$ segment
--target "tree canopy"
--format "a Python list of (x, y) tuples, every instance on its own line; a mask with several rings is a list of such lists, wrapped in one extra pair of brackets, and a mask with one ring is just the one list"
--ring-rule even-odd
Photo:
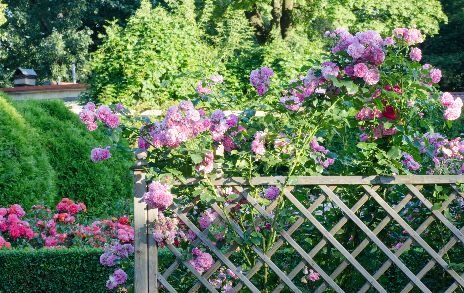
[[(354, 31), (372, 28), (385, 33), (396, 27), (417, 27), (429, 36), (438, 33), (439, 24), (446, 21), (446, 16), (443, 12), (439, 0), (414, 0), (410, 1), (394, 0), (379, 1), (371, 0), (195, 0), (162, 0), (158, 1), (140, 0), (80, 0), (72, 1), (50, 0), (4, 0), (6, 21), (0, 28), (2, 32), (2, 47), (0, 73), (0, 85), (11, 84), (11, 76), (17, 66), (32, 67), (38, 72), (40, 80), (70, 80), (71, 64), (76, 63), (80, 80), (84, 82), (95, 64), (88, 66), (91, 54), (95, 51), (97, 61), (103, 52), (115, 53), (108, 49), (108, 44), (115, 41), (114, 35), (124, 35), (128, 37), (134, 28), (124, 29), (129, 19), (140, 17), (135, 14), (141, 3), (152, 4), (156, 7), (151, 13), (160, 14), (151, 18), (169, 17), (162, 26), (168, 32), (182, 25), (182, 17), (188, 18), (200, 43), (204, 43), (213, 56), (218, 53), (216, 62), (222, 63), (228, 70), (225, 74), (233, 84), (244, 80), (247, 71), (255, 65), (265, 64), (284, 67), (277, 74), (283, 78), (294, 75), (302, 65), (312, 59), (320, 59), (324, 42), (322, 35), (324, 31), (342, 26)], [(140, 42), (153, 42), (149, 38), (139, 34)], [(187, 14), (176, 19), (177, 10)], [(189, 33), (186, 27), (185, 35)], [(160, 33), (156, 37), (162, 38)]]

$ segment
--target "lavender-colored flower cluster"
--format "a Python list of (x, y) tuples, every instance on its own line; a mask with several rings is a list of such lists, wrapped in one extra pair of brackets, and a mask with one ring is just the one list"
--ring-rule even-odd
[(111, 290), (115, 289), (119, 286), (124, 284), (127, 280), (128, 277), (125, 271), (121, 269), (116, 269), (113, 274), (113, 275), (110, 276), (109, 279), (106, 284), (106, 287)]
[(155, 181), (150, 184), (148, 190), (144, 195), (144, 201), (152, 208), (157, 208), (161, 210), (164, 210), (170, 206), (173, 202), (173, 196), (170, 190), (170, 186), (166, 184), (162, 184), (161, 182)]
[(417, 162), (414, 159), (409, 153), (403, 153), (403, 158), (402, 162), (405, 167), (410, 171), (418, 171), (421, 167), (421, 165)]
[(221, 292), (225, 293), (229, 293), (233, 292), (233, 280), (237, 279), (237, 277), (235, 273), (229, 269), (225, 269), (224, 267), (221, 267), (216, 277), (208, 280), (211, 285), (215, 288), (217, 289), (221, 289)]
[(315, 91), (320, 82), (320, 78), (318, 78), (312, 70), (309, 70), (306, 76), (301, 77), (299, 81), (293, 81), (294, 86), (287, 91), (286, 95), (280, 98), (280, 102), (289, 110), (294, 111), (298, 111), (301, 107), (306, 98), (310, 97)]
[(217, 219), (218, 215), (218, 213), (210, 208), (206, 209), (201, 215), (199, 219), (199, 223), (200, 227), (202, 230), (206, 229)]
[(117, 243), (113, 244), (113, 245), (105, 247), (105, 251), (100, 257), (100, 262), (102, 265), (110, 267), (116, 265), (120, 260), (128, 258), (128, 257), (134, 253), (134, 246), (131, 244), (126, 243), (126, 244)]
[(419, 150), (421, 154), (430, 155), (435, 168), (428, 170), (428, 173), (433, 174), (464, 174), (464, 141), (460, 137), (450, 140), (438, 133), (425, 133), (423, 136), (417, 139), (420, 146)]
[(108, 146), (105, 148), (96, 148), (92, 149), (90, 159), (94, 162), (107, 160), (107, 159), (111, 158), (111, 154)]
[(273, 201), (277, 199), (279, 197), (280, 193), (280, 189), (276, 186), (270, 186), (264, 191), (263, 196), (265, 198), (271, 201)]
[[(380, 79), (380, 73), (377, 67), (383, 63), (385, 59), (385, 49), (387, 43), (391, 43), (391, 39), (383, 40), (379, 33), (371, 30), (360, 32), (354, 35), (350, 34), (346, 29), (339, 28), (332, 32), (327, 32), (326, 36), (337, 39), (336, 43), (332, 49), (332, 53), (346, 52), (352, 59), (352, 65), (348, 65), (344, 70), (347, 75), (364, 79), (367, 85), (374, 85), (378, 83)], [(337, 76), (338, 72), (336, 64), (325, 62), (327, 63), (322, 64), (322, 76), (327, 79), (329, 75)]]
[(265, 94), (268, 90), (270, 83), (270, 79), (274, 74), (273, 70), (271, 68), (265, 67), (261, 67), (263, 68), (253, 70), (250, 75), (250, 82), (252, 86), (256, 89), (258, 95), (261, 96)]

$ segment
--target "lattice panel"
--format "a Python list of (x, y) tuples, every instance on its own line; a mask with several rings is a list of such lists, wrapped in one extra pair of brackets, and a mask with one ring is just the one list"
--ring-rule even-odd
[[(151, 221), (156, 217), (156, 211), (146, 209), (140, 198), (144, 188), (140, 187), (136, 201), (136, 226), (145, 220), (145, 227), (136, 227), (137, 234), (136, 269), (136, 292), (221, 292), (209, 280), (225, 267), (235, 273), (237, 278), (233, 282), (233, 292), (357, 292), (377, 291), (382, 292), (409, 292), (413, 290), (425, 292), (453, 292), (464, 289), (464, 274), (453, 265), (464, 262), (464, 257), (457, 259), (454, 255), (464, 255), (464, 228), (449, 215), (450, 208), (457, 217), (464, 216), (464, 207), (458, 208), (464, 201), (464, 195), (457, 184), (464, 181), (464, 176), (398, 176), (390, 177), (298, 177), (294, 185), (285, 187), (283, 193), (285, 208), (279, 209), (277, 200), (264, 207), (254, 191), (258, 185), (264, 187), (275, 184), (283, 178), (255, 178), (250, 183), (238, 178), (217, 180), (216, 187), (232, 187), (240, 196), (227, 205), (215, 203), (208, 206), (219, 215), (211, 226), (225, 226), (241, 240), (217, 246), (208, 228), (202, 231), (197, 224), (195, 215), (197, 207), (201, 205), (199, 198), (195, 199), (186, 207), (171, 206), (172, 210), (185, 226), (196, 234), (196, 238), (188, 247), (201, 247), (213, 256), (215, 263), (209, 270), (200, 274), (188, 261), (188, 253), (180, 247), (169, 245), (161, 249), (171, 252), (172, 260), (168, 264), (160, 265), (161, 261), (149, 254), (160, 251), (152, 239)], [(274, 241), (265, 250), (259, 243), (250, 243), (247, 238), (254, 229), (264, 223), (272, 223), (280, 210), (289, 211), (282, 225), (277, 229)], [(233, 208), (238, 201), (253, 216), (253, 221), (245, 224), (239, 222)], [(303, 273), (308, 267), (320, 274), (320, 280), (314, 283), (302, 280)], [(446, 198), (436, 199), (433, 192), (436, 183), (448, 191)], [(254, 263), (244, 264), (244, 247), (250, 255), (258, 260)], [(447, 287), (436, 288), (433, 284), (433, 277), (439, 278)], [(399, 236), (401, 240), (393, 247), (389, 240)], [(142, 186), (147, 186), (142, 176), (136, 183)], [(354, 276), (359, 281), (350, 283), (349, 279)], [(263, 286), (264, 275), (270, 280)], [(191, 180), (186, 185), (194, 185), (197, 181)], [(138, 275), (138, 270), (148, 270)]]

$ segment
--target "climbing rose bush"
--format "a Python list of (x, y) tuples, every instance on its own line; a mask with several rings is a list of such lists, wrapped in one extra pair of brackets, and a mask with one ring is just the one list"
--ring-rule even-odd
[[(221, 89), (221, 84), (228, 81), (217, 75), (199, 82), (191, 98), (170, 107), (163, 118), (141, 117), (125, 109), (120, 112), (120, 119), (110, 118), (118, 110), (107, 107), (88, 104), (81, 113), (81, 119), (91, 131), (97, 122), (108, 129), (114, 144), (104, 149), (116, 148), (120, 135), (125, 135), (136, 148), (146, 151), (147, 168), (151, 182), (143, 200), (151, 207), (159, 210), (154, 223), (153, 236), (160, 247), (173, 245), (182, 249), (186, 261), (200, 275), (211, 268), (215, 260), (209, 248), (197, 240), (197, 232), (181, 220), (178, 211), (188, 207), (192, 214), (190, 221), (198, 226), (218, 249), (237, 244), (245, 266), (227, 275), (223, 269), (216, 272), (208, 281), (218, 289), (228, 292), (243, 269), (250, 269), (256, 261), (251, 245), (256, 245), (266, 252), (270, 250), (280, 230), (288, 226), (287, 221), (294, 218), (291, 209), (286, 207), (286, 197), (282, 195), (291, 184), (295, 176), (332, 175), (464, 174), (464, 142), (462, 138), (462, 100), (447, 93), (441, 93), (434, 87), (441, 79), (441, 71), (429, 64), (421, 65), (422, 51), (416, 46), (424, 40), (418, 29), (397, 28), (388, 37), (371, 30), (352, 34), (347, 29), (340, 28), (325, 34), (332, 42), (329, 56), (321, 65), (303, 72), (286, 84), (272, 84), (273, 70), (267, 67), (255, 69), (250, 74), (250, 85), (256, 91), (248, 97), (257, 101), (253, 109), (224, 109), (225, 94)], [(256, 224), (256, 214), (245, 199), (239, 197), (240, 191), (233, 188), (216, 188), (213, 183), (215, 176), (252, 178), (256, 176), (282, 176), (278, 184), (271, 186), (251, 186), (249, 192), (261, 207), (277, 206), (268, 219)], [(315, 268), (305, 267), (301, 284), (319, 283), (320, 275)], [(402, 246), (404, 236), (388, 235), (386, 241), (394, 250)], [(115, 288), (120, 285), (118, 280), (125, 280), (124, 274), (115, 272), (108, 282), (108, 288)], [(198, 185), (182, 189), (174, 184), (193, 177), (198, 178)], [(105, 264), (113, 264), (118, 254), (109, 251), (101, 261)], [(327, 217), (339, 217), (333, 209), (328, 208), (323, 211)], [(459, 208), (455, 208), (450, 216), (461, 222)], [(405, 209), (410, 217), (418, 207), (407, 205)], [(265, 285), (270, 277), (266, 266), (262, 279)], [(260, 104), (262, 97), (275, 100), (272, 104)], [(242, 234), (228, 224), (233, 220), (237, 222)], [(231, 218), (222, 219), (221, 214), (227, 209)], [(312, 195), (301, 193), (300, 199), (305, 200)], [(353, 236), (343, 232), (343, 236), (353, 242)], [(349, 200), (353, 199), (353, 193), (346, 193)], [(389, 196), (398, 196), (392, 190)], [(242, 110), (233, 113), (225, 110)], [(444, 191), (437, 188), (436, 194)]]

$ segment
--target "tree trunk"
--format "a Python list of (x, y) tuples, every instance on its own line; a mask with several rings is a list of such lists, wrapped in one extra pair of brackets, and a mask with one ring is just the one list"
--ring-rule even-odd
[(282, 0), (272, 0), (272, 27), (275, 28), (279, 28), (280, 26), (280, 20), (282, 16)]
[(281, 34), (283, 39), (285, 39), (288, 35), (288, 34), (292, 27), (293, 23), (293, 15), (294, 1), (292, 0), (284, 0), (283, 3), (283, 8), (282, 15), (280, 23), (281, 27)]
[(258, 8), (256, 4), (254, 4), (252, 8), (252, 11), (246, 11), (245, 14), (251, 25), (256, 31), (256, 36), (259, 43), (265, 43), (267, 39), (267, 31), (261, 16), (258, 10)]

